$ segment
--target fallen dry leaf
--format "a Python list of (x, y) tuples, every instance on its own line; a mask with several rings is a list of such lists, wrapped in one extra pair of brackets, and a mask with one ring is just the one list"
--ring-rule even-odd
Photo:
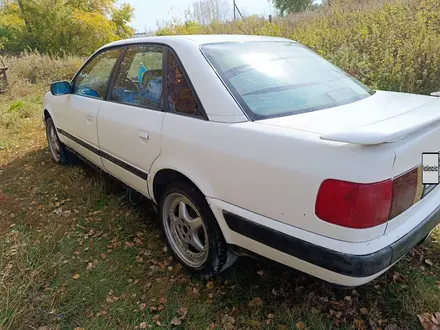
[(364, 321), (359, 319), (355, 319), (354, 323), (357, 330), (358, 329), (366, 329), (365, 324), (365, 322)]
[(225, 314), (222, 319), (221, 322), (225, 330), (226, 329), (234, 329), (235, 319), (227, 314)]
[(148, 306), (144, 303), (141, 303), (139, 306), (140, 311), (142, 311)]
[(433, 266), (433, 262), (429, 259), (425, 259), (425, 261), (424, 259), (425, 263), (429, 265), (429, 266)]
[(119, 300), (119, 297), (115, 296), (109, 296), (107, 297), (106, 298), (106, 302), (111, 304)]
[(165, 309), (166, 308), (162, 305), (159, 305), (157, 309), (159, 311), (161, 311)]
[(168, 300), (164, 297), (161, 297), (159, 300), (159, 301), (161, 304), (165, 304), (167, 301)]
[(182, 324), (180, 323), (182, 323), (180, 318), (176, 317), (175, 317), (171, 320), (170, 325), (177, 326)]
[(102, 252), (101, 257), (103, 260), (107, 259), (108, 255), (103, 253)]
[(151, 326), (145, 322), (143, 322), (139, 324), (139, 328), (142, 329), (152, 328), (151, 327)]
[(394, 272), (393, 277), (393, 281), (395, 282), (402, 279), (402, 275), (400, 273), (396, 272)]
[(90, 261), (87, 265), (86, 270), (89, 271), (93, 268), (93, 263), (91, 262)]
[(215, 284), (211, 281), (209, 281), (206, 285), (207, 288), (209, 289), (213, 289), (214, 285)]
[(367, 315), (368, 314), (368, 310), (365, 308), (360, 308), (360, 313), (364, 315)]
[(305, 328), (305, 324), (303, 322), (300, 322), (296, 323), (296, 328), (300, 330), (304, 330)]
[(439, 330), (440, 328), (439, 326), (440, 322), (440, 313), (436, 312), (434, 316), (432, 313), (423, 313), (419, 315), (418, 316), (420, 322), (422, 326), (425, 330)]
[(170, 325), (176, 326), (181, 325), (182, 321), (185, 317), (187, 315), (188, 309), (185, 307), (180, 307), (178, 311), (177, 311), (180, 316), (178, 318), (177, 316), (172, 319), (170, 323)]
[(184, 307), (180, 307), (178, 311), (178, 313), (182, 319), (186, 316), (188, 312), (188, 308)]
[(79, 273), (75, 273), (77, 274), (73, 275), (73, 277), (71, 277), (75, 280), (78, 280), (80, 278), (80, 274)]
[(263, 302), (261, 298), (257, 297), (255, 298), (254, 298), (248, 303), (249, 307), (259, 307), (263, 306)]

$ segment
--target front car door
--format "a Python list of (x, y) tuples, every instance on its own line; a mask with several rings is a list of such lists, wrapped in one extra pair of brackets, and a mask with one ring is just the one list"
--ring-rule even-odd
[(155, 159), (159, 156), (161, 149), (161, 132), (164, 115), (163, 108), (163, 76), (164, 50), (163, 46), (147, 45), (133, 45), (127, 47), (126, 51), (109, 87), (107, 102), (103, 102), (98, 118), (98, 131), (102, 160), (105, 169), (114, 176), (131, 187), (147, 196), (147, 179), (150, 168)]
[(122, 48), (116, 48), (103, 51), (92, 57), (81, 69), (75, 77), (72, 83), (72, 92), (71, 94), (56, 98), (57, 105), (53, 110), (57, 112), (55, 116), (57, 128), (61, 141), (68, 146), (96, 165), (102, 168), (102, 164), (99, 152), (99, 147), (97, 131), (97, 119), (99, 110), (103, 99), (105, 98), (110, 77), (115, 66), (121, 54)]

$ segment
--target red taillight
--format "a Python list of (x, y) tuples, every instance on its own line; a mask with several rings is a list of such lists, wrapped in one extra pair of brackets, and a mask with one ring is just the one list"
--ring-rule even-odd
[(332, 179), (327, 179), (321, 185), (318, 194), (315, 206), (315, 213), (321, 219), (327, 222), (346, 227), (359, 229), (373, 227), (382, 224), (399, 215), (421, 199), (423, 188), (421, 183), (420, 166), (392, 180), (391, 179), (380, 182), (368, 184), (355, 183)]
[(345, 227), (356, 228), (367, 228), (379, 225), (387, 221), (390, 213), (392, 194), (392, 181), (388, 180), (376, 183), (368, 184), (362, 184), (330, 179), (323, 181), (320, 187), (315, 207), (315, 213), (322, 220)]
[(398, 177), (393, 180), (393, 198), (389, 220), (397, 216), (402, 213), (410, 207), (421, 199), (423, 191), (423, 186), (421, 182), (421, 167), (418, 167)]

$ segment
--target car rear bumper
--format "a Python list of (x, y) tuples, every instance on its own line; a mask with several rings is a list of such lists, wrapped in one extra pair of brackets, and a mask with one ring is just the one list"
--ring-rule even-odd
[[(432, 231), (440, 221), (440, 206), (438, 206), (428, 217), (405, 235), (383, 248), (372, 253), (361, 255), (355, 255), (334, 250), (305, 241), (274, 229), (270, 228), (227, 211), (223, 211), (223, 217), (227, 225), (232, 232), (239, 234), (270, 248), (288, 255), (300, 260), (337, 274), (343, 275), (343, 278), (353, 278), (353, 281), (347, 280), (337, 281), (344, 285), (359, 285), (370, 281), (385, 271), (406, 254)], [(324, 279), (324, 276), (318, 276)]]

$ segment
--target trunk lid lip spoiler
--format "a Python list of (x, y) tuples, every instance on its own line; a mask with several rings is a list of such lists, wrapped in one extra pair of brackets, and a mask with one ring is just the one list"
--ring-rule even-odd
[(427, 128), (437, 123), (440, 123), (440, 98), (433, 98), (433, 100), (423, 105), (393, 117), (388, 118), (377, 122), (356, 128), (340, 131), (320, 134), (320, 139), (330, 141), (366, 145), (376, 145), (384, 143), (393, 143), (404, 139), (410, 134)]

